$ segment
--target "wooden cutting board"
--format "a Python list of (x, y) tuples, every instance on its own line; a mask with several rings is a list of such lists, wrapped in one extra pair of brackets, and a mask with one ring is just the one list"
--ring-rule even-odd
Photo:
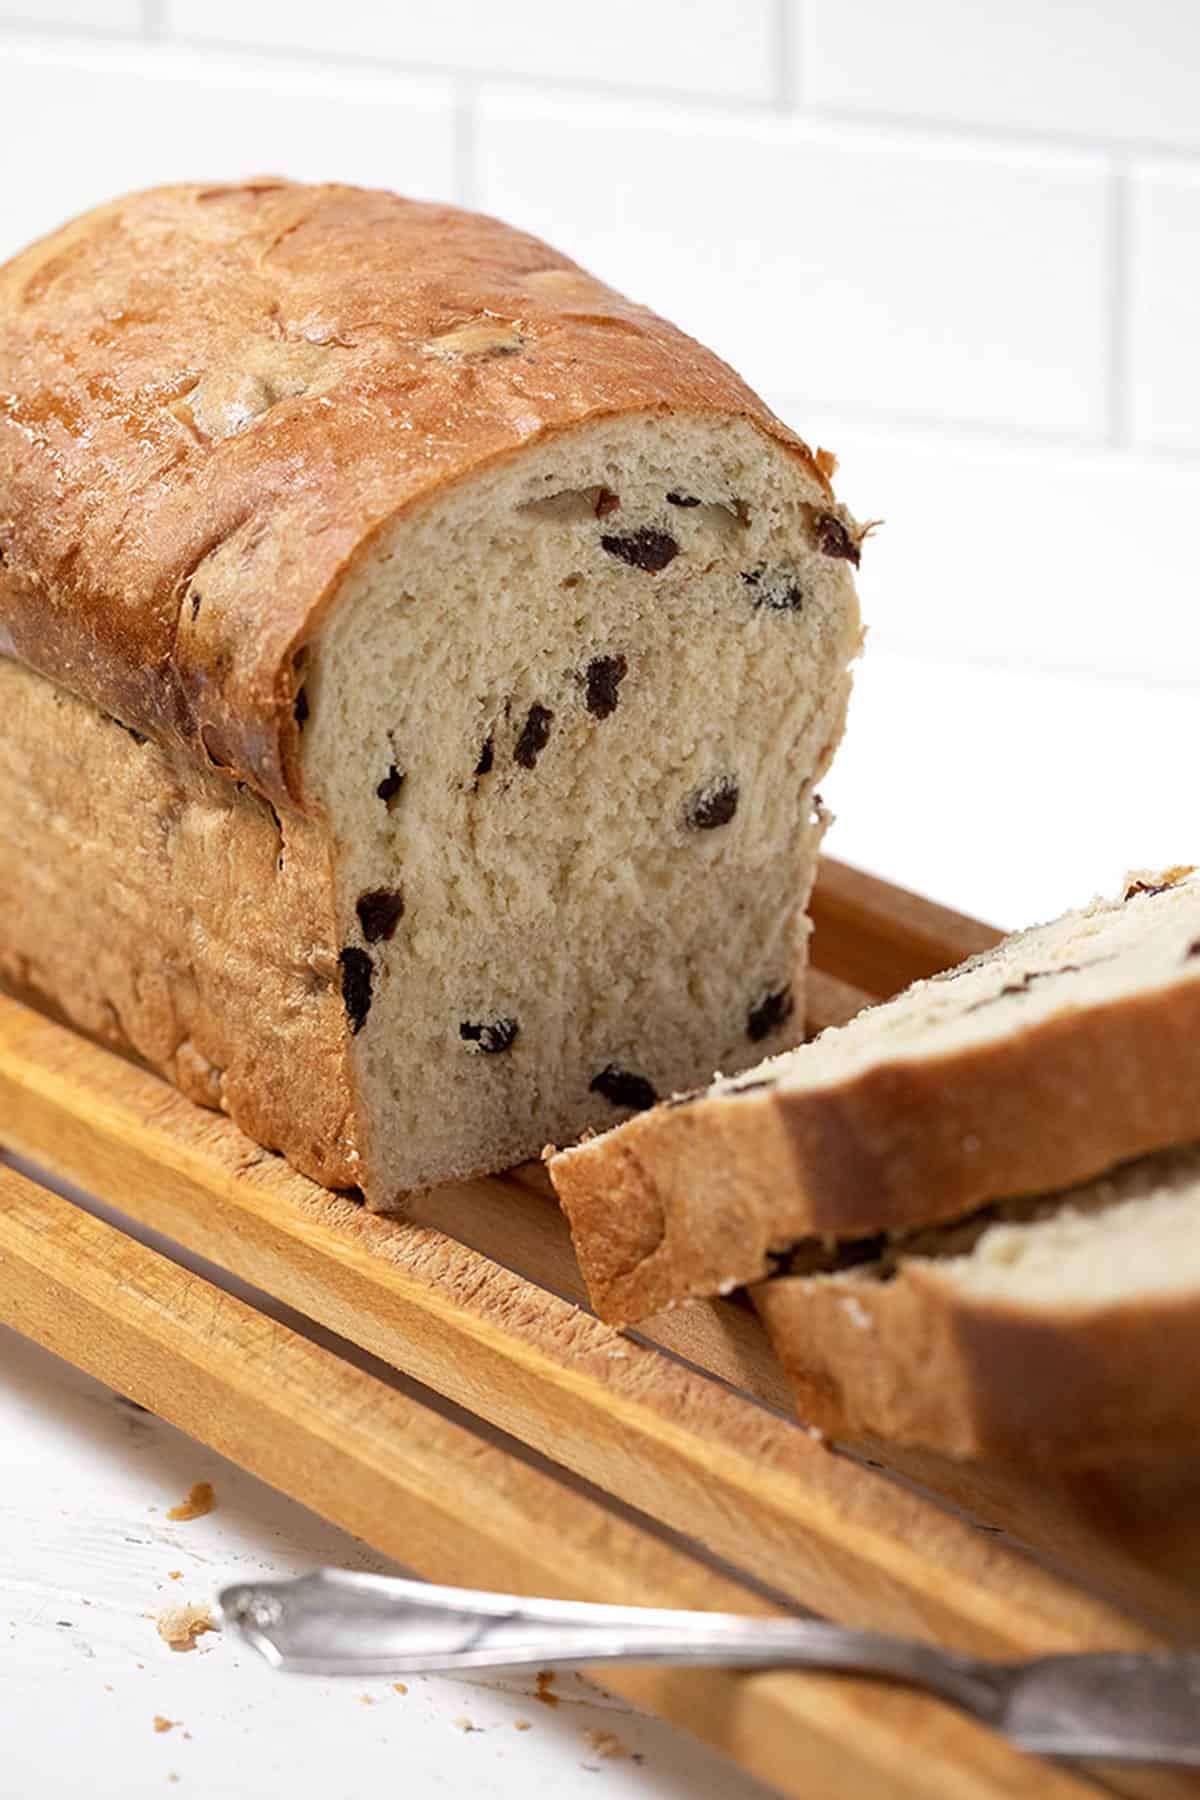
[[(690, 1304), (620, 1335), (588, 1313), (564, 1224), (539, 1168), (438, 1190), (408, 1219), (381, 1218), (316, 1187), (219, 1116), (197, 1109), (152, 1075), (13, 1000), (0, 997), (0, 1141), (31, 1165), (101, 1201), (77, 1204), (20, 1175), (0, 1172), (0, 1317), (425, 1576), (444, 1581), (612, 1601), (769, 1611), (791, 1606), (1001, 1656), (1053, 1649), (1157, 1644), (1193, 1634), (1200, 1611), (1200, 1464), (1148, 1473), (1115, 1469), (1054, 1484), (867, 1446), (828, 1447), (788, 1416), (786, 1390), (753, 1313), (738, 1299)], [(805, 1674), (606, 1669), (604, 1683), (691, 1730), (784, 1793), (798, 1796), (1200, 1794), (1200, 1779), (1179, 1772), (1069, 1769), (1029, 1758), (936, 1700), (877, 1682)], [(995, 941), (992, 929), (828, 860), (817, 888), (810, 1025), (817, 1028)], [(179, 1267), (179, 1249), (212, 1264), (212, 1281)]]

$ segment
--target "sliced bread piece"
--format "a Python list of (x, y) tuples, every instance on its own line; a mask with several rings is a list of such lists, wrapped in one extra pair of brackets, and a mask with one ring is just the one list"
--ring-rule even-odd
[(765, 1275), (770, 1254), (808, 1236), (838, 1238), (905, 1229), (966, 1214), (986, 1201), (1066, 1187), (1138, 1155), (1200, 1137), (1200, 880), (1186, 868), (1130, 878), (1122, 895), (1013, 936), (987, 952), (736, 1078), (677, 1097), (625, 1125), (551, 1158), (550, 1174), (567, 1213), (590, 1294), (601, 1318), (629, 1323), (687, 1295), (720, 1293)]
[(894, 1243), (861, 1247), (871, 1260), (830, 1273), (780, 1274), (753, 1289), (754, 1301), (795, 1388), (798, 1412), (807, 1423), (831, 1435), (881, 1437), (963, 1458), (1076, 1466), (1198, 1447), (1200, 1425), (1200, 1147), (1193, 1145), (1129, 1163), (1113, 1174), (1059, 1195), (992, 1206), (970, 1219)]

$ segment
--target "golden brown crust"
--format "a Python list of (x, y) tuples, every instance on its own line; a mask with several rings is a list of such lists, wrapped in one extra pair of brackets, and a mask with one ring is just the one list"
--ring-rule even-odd
[(352, 562), (402, 509), (535, 442), (607, 416), (672, 411), (744, 417), (794, 452), (826, 493), (825, 469), (719, 359), (644, 308), (627, 301), (539, 242), (492, 219), (360, 189), (263, 181), (225, 187), (177, 186), (135, 195), (95, 210), (26, 250), (0, 271), (0, 619), (18, 657), (122, 720), (237, 774), (280, 804), (299, 793), (294, 710), (306, 646)]
[(1121, 1161), (1200, 1136), (1200, 979), (1193, 977), (1168, 988), (1057, 1017), (971, 1049), (867, 1070), (823, 1091), (754, 1090), (733, 1099), (700, 1098), (683, 1107), (656, 1107), (618, 1130), (551, 1159), (550, 1174), (568, 1217), (592, 1303), (608, 1323), (631, 1323), (680, 1298), (762, 1280), (770, 1252), (806, 1235), (860, 1236), (953, 1218), (990, 1200), (1069, 1187)]
[(295, 1166), (329, 1186), (352, 1187), (361, 1180), (347, 1058), (348, 1028), (340, 988), (328, 848), (324, 830), (288, 807), (279, 810), (180, 752), (143, 739), (14, 661), (0, 659), (0, 981), (25, 993), (47, 998), (78, 1027), (162, 1071), (192, 1099), (224, 1110), (259, 1143), (281, 1149)]
[(828, 1435), (846, 1439), (871, 1436), (980, 1461), (1088, 1467), (1194, 1449), (1200, 1406), (1200, 1369), (1194, 1352), (1200, 1329), (1200, 1298), (1193, 1296), (1077, 1307), (1024, 1306), (969, 1297), (933, 1263), (909, 1258), (887, 1283), (851, 1273), (831, 1279), (776, 1278), (754, 1287), (753, 1300), (794, 1389), (800, 1418)]

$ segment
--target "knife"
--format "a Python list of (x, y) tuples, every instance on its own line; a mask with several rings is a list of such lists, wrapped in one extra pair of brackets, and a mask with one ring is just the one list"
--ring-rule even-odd
[(358, 1677), (527, 1665), (541, 1668), (612, 1661), (754, 1668), (808, 1668), (878, 1677), (920, 1687), (968, 1712), (1025, 1750), (1045, 1754), (1200, 1766), (1200, 1652), (1106, 1652), (1057, 1654), (1011, 1663), (989, 1661), (907, 1640), (799, 1617), (755, 1617), (526, 1598), (325, 1569), (295, 1580), (231, 1585), (218, 1598), (223, 1621), (274, 1667), (287, 1672)]

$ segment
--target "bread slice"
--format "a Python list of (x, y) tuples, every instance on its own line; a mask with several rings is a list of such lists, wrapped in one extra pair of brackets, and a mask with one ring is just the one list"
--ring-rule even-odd
[(715, 356), (548, 248), (496, 221), (378, 193), (268, 181), (137, 194), (75, 221), (0, 270), (0, 650), (0, 975), (145, 1059), (326, 1183), (359, 1186), (378, 1207), (448, 1178), (497, 1169), (800, 1034), (808, 894), (824, 820), (814, 791), (840, 737), (860, 633), (853, 577), (862, 534), (831, 496), (831, 458), (811, 454)]
[(963, 1458), (1079, 1467), (1196, 1448), (1200, 1415), (1200, 1147), (1193, 1145), (1130, 1163), (1110, 1175), (1060, 1195), (997, 1205), (959, 1224), (931, 1229), (913, 1239), (861, 1247), (862, 1266), (808, 1275), (782, 1274), (755, 1287), (752, 1297), (794, 1388), (800, 1417), (829, 1435), (881, 1437)]
[(717, 1293), (764, 1276), (772, 1253), (808, 1236), (838, 1238), (905, 1229), (967, 1213), (986, 1201), (1067, 1186), (1139, 1154), (1200, 1137), (1200, 878), (1180, 869), (1130, 880), (1121, 896), (1015, 935), (983, 954), (738, 1077), (678, 1097), (620, 1128), (554, 1156), (549, 1171), (568, 1215), (591, 1297), (603, 1319), (628, 1323), (688, 1295)]

